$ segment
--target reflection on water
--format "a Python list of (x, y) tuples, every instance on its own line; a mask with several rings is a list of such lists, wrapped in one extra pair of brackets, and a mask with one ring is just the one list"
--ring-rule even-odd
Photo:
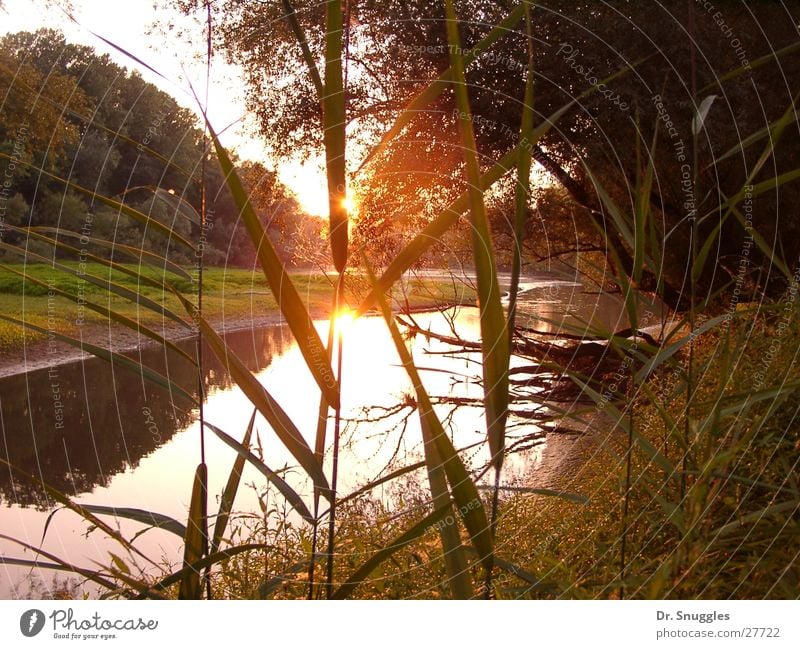
[[(196, 412), (189, 404), (123, 370), (95, 358), (0, 379), (0, 423), (3, 427), (1, 452), (12, 464), (85, 503), (141, 508), (185, 519), (193, 472), (199, 460), (199, 429)], [(347, 421), (342, 434), (339, 487), (341, 496), (392, 470), (422, 459), (423, 451), (417, 417), (412, 407), (411, 388), (382, 319), (368, 317), (349, 323), (345, 336), (342, 399), (343, 414)], [(470, 448), (463, 457), (474, 470), (488, 461), (482, 409), (462, 405), (481, 398), (479, 353), (447, 354), (448, 346), (418, 335), (410, 348), (457, 448)], [(286, 326), (273, 326), (226, 335), (227, 342), (284, 408), (313, 447), (319, 393)], [(526, 282), (520, 301), (520, 325), (549, 332), (588, 321), (613, 329), (625, 328), (618, 299), (582, 294), (576, 286), (550, 280)], [(5, 468), (0, 468), (0, 531), (39, 545), (49, 505), (40, 492)], [(240, 439), (253, 409), (212, 353), (206, 350), (203, 379), (206, 391), (205, 418)], [(58, 514), (51, 523), (44, 546), (60, 556), (83, 563), (87, 557), (105, 562), (107, 546), (84, 538), (86, 525), (71, 513)], [(506, 461), (505, 480), (528, 480), (532, 470), (542, 465), (542, 448), (527, 441), (541, 433), (535, 427), (511, 421), (508, 444), (524, 449)], [(312, 490), (291, 458), (260, 416), (257, 421), (258, 443), (266, 463), (273, 469), (286, 469), (285, 478), (305, 498)], [(137, 358), (192, 394), (198, 394), (193, 366), (177, 354), (152, 347), (134, 353)], [(479, 320), (476, 308), (459, 308), (443, 314), (426, 313), (413, 316), (420, 327), (451, 335), (454, 328), (465, 338), (479, 340)], [(211, 496), (221, 494), (234, 458), (233, 452), (211, 434), (205, 438)], [(248, 467), (242, 479), (243, 489), (236, 508), (256, 512), (264, 495), (261, 476)], [(151, 555), (176, 561), (179, 541), (158, 529), (138, 540)], [(7, 597), (20, 575), (6, 569), (0, 592)], [(384, 499), (403, 487), (387, 483), (373, 496)], [(0, 554), (20, 556), (20, 548), (0, 541)], [(544, 473), (563, 462), (564, 451), (552, 454)], [(142, 526), (122, 520), (121, 530), (130, 535)], [(179, 344), (194, 356), (194, 342), (187, 340)], [(316, 324), (325, 340), (327, 323)], [(408, 476), (424, 480), (424, 470)], [(325, 471), (330, 474), (329, 453)]]
[[(2, 425), (2, 457), (23, 471), (40, 477), (60, 491), (72, 495), (90, 492), (97, 486), (107, 486), (114, 475), (137, 467), (142, 458), (151, 454), (197, 418), (187, 401), (138, 378), (124, 369), (95, 358), (91, 358), (0, 379), (0, 421)], [(291, 335), (285, 327), (275, 326), (254, 331), (231, 333), (226, 336), (227, 343), (252, 371), (259, 372), (291, 342)], [(196, 397), (198, 393), (194, 366), (174, 352), (150, 347), (135, 353), (136, 359), (159, 372)], [(18, 477), (14, 480), (8, 466), (0, 465), (0, 499), (7, 503), (48, 507), (41, 491)], [(207, 395), (231, 388), (230, 376), (209, 350), (204, 353), (204, 383)], [(187, 340), (177, 344), (194, 356), (195, 342)]]

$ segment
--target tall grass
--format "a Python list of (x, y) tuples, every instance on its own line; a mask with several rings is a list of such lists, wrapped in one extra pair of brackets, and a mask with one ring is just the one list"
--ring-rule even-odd
[[(532, 145), (582, 98), (578, 97), (535, 126), (532, 53), (521, 111), (521, 143), (481, 171), (464, 68), (523, 19), (531, 36), (530, 2), (521, 2), (466, 55), (460, 47), (459, 22), (452, 0), (444, 0), (451, 66), (408, 103), (362, 164), (372, 160), (410, 122), (414, 114), (445, 91), (452, 89), (460, 115), (458, 124), (467, 190), (400, 251), (378, 278), (364, 259), (371, 290), (357, 311), (361, 315), (377, 304), (413, 389), (424, 442), (424, 462), (396, 470), (391, 478), (399, 479), (424, 465), (429, 483), (418, 515), (405, 518), (362, 563), (342, 565), (337, 540), (348, 523), (336, 514), (355, 506), (359, 496), (387, 478), (347, 495), (338, 493), (337, 460), (342, 389), (348, 389), (341, 337), (336, 329), (336, 314), (344, 302), (348, 246), (346, 125), (348, 52), (342, 2), (326, 1), (324, 76), (320, 74), (290, 0), (283, 0), (287, 17), (320, 98), (329, 197), (331, 257), (340, 276), (330, 295), (330, 327), (326, 343), (318, 335), (310, 310), (263, 229), (231, 159), (211, 124), (207, 125), (215, 155), (253, 243), (261, 271), (321, 394), (314, 447), (273, 395), (233, 352), (201, 311), (195, 298), (179, 281), (186, 273), (163, 260), (172, 274), (158, 276), (94, 255), (93, 262), (134, 279), (139, 289), (93, 275), (80, 275), (96, 289), (189, 329), (195, 325), (234, 381), (314, 486), (311, 503), (251, 449), (254, 417), (240, 439), (210, 421), (203, 426), (237, 452), (212, 533), (208, 533), (206, 463), (197, 468), (187, 523), (131, 507), (109, 509), (81, 505), (43, 485), (56, 501), (102, 529), (134, 559), (154, 564), (101, 518), (110, 515), (146, 522), (182, 537), (185, 546), (182, 568), (155, 580), (137, 576), (118, 554), (103, 571), (80, 567), (38, 550), (48, 563), (90, 579), (113, 596), (202, 598), (204, 578), (228, 570), (232, 561), (270, 550), (269, 543), (224, 543), (244, 465), (254, 466), (300, 520), (310, 548), (281, 574), (264, 574), (256, 593), (266, 597), (299, 581), (306, 596), (336, 598), (358, 595), (380, 567), (409, 545), (434, 536), (447, 594), (461, 599), (507, 592), (512, 581), (522, 593), (558, 592), (561, 575), (547, 551), (530, 558), (499, 555), (495, 534), (502, 534), (504, 505), (499, 501), (509, 402), (509, 372), (524, 231), (528, 210)], [(758, 432), (780, 404), (794, 395), (795, 383), (756, 392), (732, 391), (723, 372), (717, 385), (698, 391), (696, 382), (712, 361), (690, 354), (686, 369), (677, 360), (693, 348), (696, 334), (719, 335), (725, 340), (724, 353), (714, 361), (726, 368), (736, 364), (737, 341), (719, 316), (699, 325), (697, 318), (708, 305), (693, 299), (689, 316), (668, 332), (660, 348), (609, 332), (596, 332), (619, 358), (633, 358), (628, 379), (630, 402), (609, 401), (581, 375), (562, 368), (624, 434), (617, 465), (623, 471), (621, 524), (605, 552), (615, 555), (599, 593), (659, 597), (685, 593), (680, 585), (712, 546), (729, 548), (752, 520), (797, 511), (797, 484), (772, 489), (773, 500), (758, 497), (746, 511), (728, 507), (730, 518), (717, 527), (707, 525), (725, 484), (736, 483), (751, 491), (763, 485), (737, 473), (743, 454), (758, 442)], [(470, 222), (480, 318), (485, 443), (494, 472), (490, 515), (476, 480), (447, 435), (385, 297), (404, 272), (466, 213)], [(663, 253), (653, 231), (652, 197), (656, 138), (641, 154), (632, 210), (621, 208), (588, 165), (586, 171), (609, 218), (597, 227), (610, 227), (632, 254), (633, 268), (624, 268), (612, 245), (609, 252), (633, 331), (637, 332), (641, 297), (635, 287), (644, 269), (658, 274)], [(496, 253), (487, 219), (484, 191), (517, 169), (512, 301), (507, 314), (501, 306)], [(125, 357), (62, 334), (61, 339), (123, 367), (156, 384), (191, 397), (165, 377)], [(119, 200), (90, 193), (94, 198), (197, 253), (197, 245)], [(87, 305), (116, 324), (141, 331), (165, 347), (172, 343), (117, 310), (92, 303)], [(768, 132), (754, 134), (744, 143), (765, 139), (764, 162), (768, 159), (795, 108), (793, 104)], [(60, 230), (58, 240), (31, 227), (20, 231), (64, 254), (77, 252), (62, 240), (81, 236)], [(31, 253), (24, 246), (2, 243), (3, 249), (75, 276), (73, 267)], [(692, 279), (696, 279), (708, 259), (711, 244), (693, 240)], [(660, 567), (649, 564), (647, 546), (665, 537), (669, 551)], [(655, 393), (659, 369), (675, 369), (676, 385), (661, 397)], [(796, 179), (798, 172), (755, 185), (754, 196)], [(721, 204), (722, 218), (737, 217), (741, 191)], [(34, 272), (11, 270), (32, 286), (42, 284)], [(171, 297), (169, 307), (147, 296), (148, 287)], [(596, 592), (578, 580), (560, 593)], [(317, 581), (316, 565), (323, 559), (327, 570), (323, 589)], [(687, 399), (680, 417), (673, 417), (675, 394)], [(1, 315), (8, 322), (42, 332), (36, 324)], [(43, 566), (43, 561), (2, 558), (5, 563)], [(48, 176), (77, 192), (90, 192), (70, 181)], [(770, 250), (775, 265), (788, 274), (788, 266)], [(754, 180), (762, 161), (747, 180)], [(324, 556), (317, 548), (327, 542)]]

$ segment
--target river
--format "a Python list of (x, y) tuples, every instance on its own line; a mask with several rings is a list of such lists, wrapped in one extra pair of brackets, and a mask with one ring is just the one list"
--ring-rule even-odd
[[(197, 409), (124, 369), (93, 357), (0, 378), (1, 455), (21, 470), (37, 476), (81, 503), (145, 509), (185, 521), (194, 470), (200, 459), (200, 432)], [(340, 496), (390, 471), (422, 459), (421, 438), (416, 413), (409, 408), (394, 410), (412, 390), (381, 318), (369, 316), (352, 322), (345, 328), (342, 390), (344, 424), (340, 457)], [(109, 541), (97, 530), (87, 534), (88, 525), (78, 515), (63, 509), (50, 516), (55, 504), (39, 489), (3, 466), (0, 470), (0, 532), (80, 565), (94, 567), (93, 561), (108, 562)], [(319, 394), (287, 327), (278, 325), (226, 334), (227, 342), (293, 419), (313, 448)], [(618, 297), (585, 294), (579, 285), (545, 276), (525, 278), (520, 297), (521, 323), (540, 330), (557, 331), (587, 319), (616, 330), (626, 326)], [(574, 466), (585, 440), (573, 435), (545, 434), (533, 424), (511, 417), (508, 442), (522, 449), (508, 457), (504, 471), (504, 484), (566, 488), (574, 487), (580, 477)], [(448, 345), (417, 335), (410, 347), (431, 395), (462, 401), (480, 397), (478, 354), (447, 355)], [(253, 409), (208, 349), (203, 374), (206, 394), (205, 418), (240, 440)], [(446, 420), (456, 448), (471, 447), (463, 457), (471, 468), (478, 471), (487, 461), (482, 409), (444, 402), (437, 410)], [(53, 586), (54, 571), (0, 566), (0, 597), (48, 596)], [(474, 307), (456, 307), (443, 313), (427, 312), (413, 315), (419, 326), (451, 336), (454, 328), (465, 339), (479, 340), (478, 312)], [(311, 487), (262, 418), (255, 420), (260, 452), (271, 469), (288, 469), (284, 477), (306, 499)], [(132, 352), (135, 357), (196, 395), (197, 389), (192, 366), (178, 355), (153, 346)], [(210, 511), (214, 512), (236, 454), (208, 431), (205, 438), (211, 500)], [(162, 530), (150, 530), (137, 539), (137, 546), (150, 556), (176, 564), (180, 556), (180, 539)], [(260, 500), (274, 502), (275, 491), (265, 492), (265, 480), (252, 468), (246, 469), (235, 509), (258, 512)], [(409, 484), (398, 481), (385, 483), (371, 494), (392, 504)], [(0, 540), (2, 556), (34, 559), (36, 554), (10, 541)], [(130, 536), (143, 527), (136, 522), (119, 520), (120, 531)], [(316, 322), (324, 341), (328, 322)], [(180, 343), (190, 353), (195, 343), (188, 339)], [(425, 479), (422, 471), (408, 476), (410, 480)], [(571, 482), (565, 483), (563, 465), (567, 464)]]

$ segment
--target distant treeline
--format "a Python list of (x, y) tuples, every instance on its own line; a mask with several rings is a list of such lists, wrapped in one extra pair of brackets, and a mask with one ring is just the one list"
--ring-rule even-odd
[[(190, 252), (94, 197), (93, 193), (115, 199), (173, 228), (176, 233), (196, 242), (200, 237), (200, 227), (186, 215), (200, 209), (204, 138), (195, 115), (139, 75), (113, 63), (108, 55), (99, 55), (90, 47), (67, 43), (59, 31), (41, 30), (8, 35), (0, 40), (0, 155), (0, 235), (3, 243), (22, 245), (29, 251), (51, 258), (54, 248), (14, 227), (54, 228), (109, 242), (145, 248), (183, 264), (195, 262)], [(314, 260), (325, 250), (321, 221), (304, 213), (293, 196), (264, 165), (250, 161), (236, 163), (253, 203), (284, 262), (301, 265)], [(213, 153), (209, 152), (205, 167), (208, 226), (203, 243), (207, 264), (250, 266), (255, 254)], [(20, 261), (18, 253), (0, 249), (3, 260)], [(186, 202), (156, 198), (156, 190), (178, 197)], [(38, 230), (52, 237), (54, 230)], [(75, 239), (60, 238), (76, 246)]]

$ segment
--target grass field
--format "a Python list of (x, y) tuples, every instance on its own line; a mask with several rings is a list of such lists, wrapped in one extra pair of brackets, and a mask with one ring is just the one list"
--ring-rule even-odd
[[(0, 313), (66, 335), (75, 334), (81, 317), (86, 325), (105, 325), (107, 317), (89, 308), (88, 302), (96, 304), (151, 327), (173, 322), (161, 314), (82, 278), (46, 264), (4, 264), (0, 271)], [(212, 322), (217, 322), (277, 315), (277, 304), (261, 272), (235, 268), (209, 268), (204, 270), (204, 314)], [(397, 295), (401, 302), (415, 308), (453, 302), (474, 303), (475, 290), (460, 283), (441, 279), (412, 279), (407, 283), (405, 295)], [(189, 321), (178, 300), (168, 289), (152, 285), (134, 275), (110, 269), (100, 264), (87, 263), (80, 269), (87, 274), (136, 292)], [(313, 316), (322, 318), (328, 315), (336, 275), (327, 276), (320, 272), (296, 271), (291, 277)], [(192, 300), (197, 296), (197, 285), (193, 281), (150, 266), (130, 264), (123, 267), (158, 284), (167, 282)], [(0, 320), (0, 351), (18, 348), (26, 340), (31, 341), (43, 338), (42, 334)], [(347, 299), (350, 305), (355, 308), (367, 285), (354, 276)], [(67, 268), (78, 270), (77, 262), (60, 262)], [(60, 290), (70, 294), (75, 300), (55, 293)], [(79, 306), (77, 299), (85, 300), (86, 306)], [(20, 276), (23, 271), (30, 279)]]

